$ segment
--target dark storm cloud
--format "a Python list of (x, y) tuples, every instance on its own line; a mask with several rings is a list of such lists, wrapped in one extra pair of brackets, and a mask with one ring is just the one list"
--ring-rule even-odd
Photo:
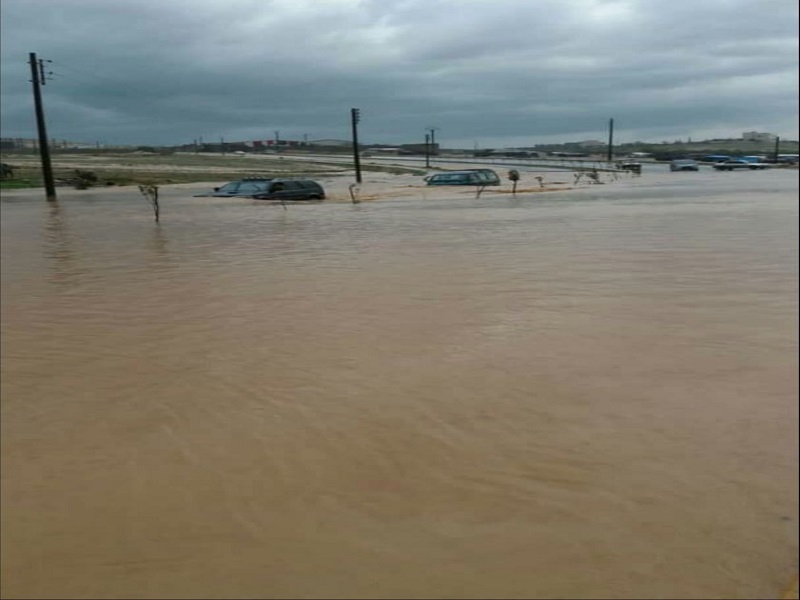
[(615, 117), (621, 141), (738, 136), (745, 130), (766, 131), (797, 139), (797, 6), (793, 0), (762, 2), (739, 0), (672, 1), (538, 0), (258, 0), (2, 0), (2, 128), (4, 137), (33, 137), (34, 125), (27, 58), (31, 51), (48, 60), (54, 74), (44, 91), (51, 137), (80, 141), (141, 144), (185, 143), (197, 138), (268, 139), (279, 129), (283, 138), (348, 138), (348, 108), (362, 108), (362, 140), (388, 143), (418, 141), (428, 126), (439, 126), (438, 139), (452, 146), (529, 144), (602, 137), (608, 117)]

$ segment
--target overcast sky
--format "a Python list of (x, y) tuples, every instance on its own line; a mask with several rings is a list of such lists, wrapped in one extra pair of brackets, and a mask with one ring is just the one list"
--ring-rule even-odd
[(268, 140), (278, 131), (281, 139), (349, 139), (349, 108), (361, 108), (360, 142), (389, 144), (423, 142), (427, 127), (436, 127), (436, 141), (445, 147), (494, 148), (607, 138), (608, 118), (615, 118), (615, 143), (739, 137), (743, 131), (765, 131), (798, 140), (798, 0), (4, 0), (0, 2), (2, 58), (0, 112), (3, 137), (36, 137), (28, 55), (34, 51), (54, 74), (43, 89), (49, 137), (90, 143), (166, 145), (206, 141)]

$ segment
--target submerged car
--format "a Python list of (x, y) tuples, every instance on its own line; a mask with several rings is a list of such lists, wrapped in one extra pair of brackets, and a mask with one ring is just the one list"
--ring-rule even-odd
[(467, 169), (467, 171), (471, 171), (477, 173), (484, 181), (484, 185), (500, 185), (501, 181), (500, 178), (494, 170), (485, 168), (483, 169)]
[(260, 192), (265, 192), (274, 178), (266, 177), (252, 178), (247, 178), (230, 182), (220, 187), (215, 187), (209, 195), (215, 197), (248, 197)]
[(679, 159), (671, 161), (670, 166), (670, 171), (699, 171), (699, 165), (695, 160), (691, 159)]
[(309, 179), (279, 179), (277, 178), (270, 181), (268, 187), (264, 190), (252, 195), (254, 199), (283, 201), (290, 200), (321, 200), (325, 199), (325, 192), (322, 186), (318, 183)]
[(446, 185), (468, 185), (475, 186), (498, 185), (500, 181), (496, 173), (488, 169), (478, 169), (474, 170), (470, 170), (452, 171), (433, 175), (426, 178), (427, 185), (431, 186)]
[(737, 159), (730, 159), (722, 162), (714, 163), (713, 168), (717, 170), (726, 170), (731, 171), (741, 169), (760, 170), (769, 168), (770, 165), (766, 163), (757, 163), (739, 158)]
[(201, 196), (248, 198), (283, 201), (288, 200), (325, 200), (325, 192), (321, 185), (314, 181), (306, 179), (293, 179), (266, 177), (253, 177), (230, 182), (220, 187), (214, 188), (212, 192)]

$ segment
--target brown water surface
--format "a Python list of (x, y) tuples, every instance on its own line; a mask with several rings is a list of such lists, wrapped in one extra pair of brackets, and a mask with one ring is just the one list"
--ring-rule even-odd
[(576, 192), (533, 196), (442, 199), (406, 198), (354, 205), (266, 206), (255, 201), (189, 197), (185, 192), (164, 190), (160, 226), (136, 192), (73, 194), (52, 207), (40, 199), (4, 194), (2, 209), (2, 586), (6, 598), (508, 598), (774, 598), (797, 569), (798, 467), (798, 172), (776, 172), (662, 174)]

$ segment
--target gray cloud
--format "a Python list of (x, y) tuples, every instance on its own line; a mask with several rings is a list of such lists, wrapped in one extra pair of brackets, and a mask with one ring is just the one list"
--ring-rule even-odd
[(717, 0), (660, 2), (640, 0), (226, 0), (2, 0), (2, 102), (0, 108), (3, 137), (33, 137), (35, 131), (27, 59), (31, 50), (46, 60), (54, 74), (44, 90), (50, 136), (77, 141), (140, 144), (186, 143), (196, 138), (269, 139), (277, 129), (283, 138), (348, 138), (349, 107), (362, 108), (361, 140), (371, 144), (419, 141), (428, 126), (438, 126), (437, 139), (447, 146), (502, 146), (603, 137), (608, 117), (616, 118), (618, 141), (739, 136), (743, 130), (769, 131), (790, 140), (798, 138), (798, 10), (795, 0)]

